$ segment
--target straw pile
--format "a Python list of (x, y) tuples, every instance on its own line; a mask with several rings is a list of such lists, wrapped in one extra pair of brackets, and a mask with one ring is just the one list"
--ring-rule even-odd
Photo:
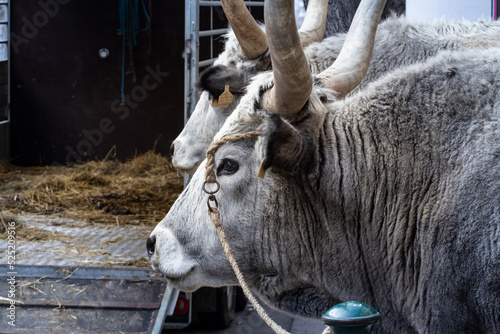
[(17, 167), (5, 162), (0, 162), (0, 216), (14, 216), (18, 214), (38, 214), (57, 215), (95, 223), (132, 224), (156, 224), (162, 219), (182, 190), (183, 180), (165, 157), (150, 151), (124, 163), (114, 160), (94, 161), (75, 166), (39, 167)]

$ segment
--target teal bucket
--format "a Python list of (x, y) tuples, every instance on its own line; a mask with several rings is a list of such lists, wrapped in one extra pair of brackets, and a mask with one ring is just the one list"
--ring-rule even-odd
[(333, 334), (369, 334), (372, 325), (380, 319), (380, 314), (370, 306), (363, 303), (352, 301), (348, 301), (336, 305), (323, 314), (322, 319), (325, 324), (332, 329)]

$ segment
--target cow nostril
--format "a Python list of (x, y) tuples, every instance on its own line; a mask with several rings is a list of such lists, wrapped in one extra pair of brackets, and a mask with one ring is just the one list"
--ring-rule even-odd
[(148, 256), (150, 259), (152, 255), (153, 256), (155, 252), (155, 246), (156, 240), (155, 236), (152, 236), (147, 239), (147, 250)]
[(175, 145), (173, 142), (170, 147), (170, 154), (172, 158), (173, 158), (175, 150)]

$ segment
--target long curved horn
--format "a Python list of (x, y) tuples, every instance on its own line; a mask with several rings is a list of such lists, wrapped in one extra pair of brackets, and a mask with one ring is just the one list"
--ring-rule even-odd
[(240, 45), (240, 51), (243, 56), (249, 59), (253, 59), (257, 58), (265, 53), (268, 47), (265, 33), (259, 26), (248, 10), (243, 0), (221, 0), (221, 3), (226, 16), (237, 38)]
[(303, 51), (300, 41), (295, 21), (294, 6), (293, 0), (278, 0), (276, 1), (265, 1), (264, 10), (267, 37), (273, 66), (274, 86), (263, 95), (263, 103), (264, 108), (272, 112), (279, 113), (285, 115), (293, 115), (299, 112), (309, 98), (312, 88), (312, 78), (308, 63)]
[(331, 88), (336, 94), (338, 98), (345, 96), (355, 88), (363, 79), (368, 69), (371, 59), (377, 27), (380, 20), (382, 11), (385, 5), (386, 0), (362, 0), (355, 14), (345, 41), (341, 51), (335, 62), (329, 68), (316, 76), (325, 87)]
[(301, 45), (304, 47), (312, 43), (321, 41), (324, 35), (326, 26), (328, 5), (329, 0), (311, 0), (308, 5), (304, 20), (299, 30), (299, 36), (301, 41)]

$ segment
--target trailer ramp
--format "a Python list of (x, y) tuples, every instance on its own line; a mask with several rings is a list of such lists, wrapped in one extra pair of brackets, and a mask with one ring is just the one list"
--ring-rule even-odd
[[(14, 273), (5, 265), (0, 267), (0, 291), (3, 319), (0, 323), (0, 333), (59, 334), (74, 333), (82, 334), (107, 333), (141, 334), (160, 333), (167, 313), (172, 314), (177, 299), (178, 291), (168, 286), (165, 279), (148, 268), (115, 267), (111, 268), (94, 267), (46, 266), (16, 266)], [(9, 290), (12, 283), (11, 277), (15, 277), (15, 326), (8, 322), (10, 299), (4, 294)]]

